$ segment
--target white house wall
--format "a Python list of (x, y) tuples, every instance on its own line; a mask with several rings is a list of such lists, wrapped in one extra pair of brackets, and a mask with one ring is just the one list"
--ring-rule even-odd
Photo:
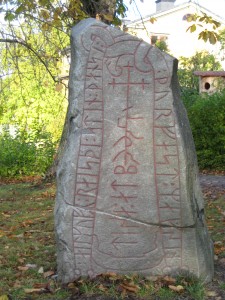
[(187, 28), (192, 24), (182, 19), (186, 14), (193, 14), (195, 13), (200, 14), (200, 10), (196, 10), (196, 7), (192, 5), (184, 7), (178, 8), (168, 11), (169, 13), (163, 12), (156, 15), (157, 21), (153, 24), (149, 21), (150, 17), (145, 22), (145, 28), (143, 28), (143, 24), (142, 22), (134, 24), (128, 25), (128, 32), (136, 35), (140, 38), (149, 43), (151, 43), (150, 35), (165, 35), (169, 38), (166, 41), (171, 54), (176, 57), (184, 56), (188, 57), (194, 55), (197, 51), (206, 50), (210, 52), (217, 53), (219, 49), (219, 45), (211, 45), (208, 41), (206, 44), (203, 40), (198, 40), (198, 36), (199, 30), (193, 33), (187, 32)]

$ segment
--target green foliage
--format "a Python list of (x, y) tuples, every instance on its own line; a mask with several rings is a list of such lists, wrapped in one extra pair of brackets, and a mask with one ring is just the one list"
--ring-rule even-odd
[(195, 56), (189, 57), (180, 57), (178, 75), (180, 84), (182, 88), (185, 88), (194, 89), (198, 92), (199, 81), (198, 77), (193, 74), (194, 71), (211, 71), (222, 70), (222, 66), (221, 65), (216, 59), (214, 55), (210, 54), (206, 51), (202, 51), (200, 52), (196, 52)]
[(19, 20), (22, 18), (26, 18), (27, 22), (34, 21), (39, 24), (39, 30), (44, 31), (49, 30), (53, 27), (68, 33), (72, 27), (79, 21), (88, 17), (95, 17), (98, 15), (104, 21), (117, 25), (121, 23), (120, 18), (125, 16), (125, 13), (127, 9), (122, 0), (100, 0), (96, 1), (90, 0), (58, 0), (54, 1), (50, 0), (45, 0), (33, 1), (21, 0), (13, 1), (13, 7), (11, 0), (7, 0), (3, 1), (0, 1), (0, 11), (4, 13), (4, 17), (5, 21), (11, 22), (15, 20)]
[(170, 290), (167, 288), (160, 288), (157, 294), (158, 294), (159, 299), (162, 300), (170, 300), (175, 299), (176, 294), (171, 290)]
[[(8, 74), (1, 79), (0, 108), (0, 125), (6, 124), (18, 128), (23, 134), (26, 132), (38, 136), (37, 133), (44, 133), (49, 134), (54, 142), (60, 139), (65, 116), (67, 104), (65, 87), (61, 84), (60, 88), (52, 80), (51, 74), (55, 78), (61, 69), (61, 64), (58, 60), (59, 54), (57, 49), (61, 46), (68, 44), (68, 36), (61, 34), (53, 29), (51, 33), (47, 34), (50, 38), (49, 43), (46, 43), (43, 36), (37, 32), (33, 34), (29, 41), (35, 46), (39, 54), (48, 59), (47, 69), (52, 73), (46, 72), (46, 67), (33, 52), (19, 44), (11, 44), (5, 49), (1, 48), (1, 73)], [(29, 34), (29, 27), (25, 23), (22, 27), (24, 35)], [(50, 43), (54, 38), (54, 42)]]
[(8, 131), (10, 130), (3, 129), (0, 135), (0, 177), (18, 177), (26, 175), (43, 175), (50, 166), (51, 166), (55, 152), (56, 146), (54, 142), (52, 142), (52, 138), (50, 134), (46, 132), (34, 132), (28, 133), (25, 131), (18, 131), (14, 136)]
[(207, 29), (205, 29), (199, 32), (198, 39), (201, 39), (205, 41), (206, 43), (207, 41), (211, 42), (209, 43), (214, 45), (219, 39), (219, 35), (216, 31), (221, 25), (222, 24), (216, 21), (210, 16), (206, 15), (208, 14), (203, 13), (203, 15), (199, 15), (195, 14), (190, 15), (187, 19), (188, 22), (193, 22), (193, 24), (192, 25), (188, 27), (187, 31), (189, 31), (192, 33), (196, 31), (198, 27), (199, 28), (202, 29), (203, 25), (207, 25)]
[(18, 134), (14, 138), (5, 132), (0, 138), (2, 149), (2, 170), (1, 176), (10, 176), (25, 175), (44, 172), (49, 165), (54, 151), (54, 143), (60, 139), (67, 106), (67, 92), (62, 80), (62, 55), (63, 51), (70, 43), (69, 37), (72, 26), (81, 20), (89, 16), (98, 17), (109, 24), (120, 24), (120, 16), (124, 17), (127, 9), (122, 0), (100, 0), (96, 1), (78, 0), (40, 0), (36, 1), (18, 0), (0, 0), (0, 13), (5, 22), (0, 31), (0, 93), (0, 126), (4, 124), (18, 128)]
[(194, 104), (196, 100), (199, 96), (199, 92), (195, 89), (192, 89), (184, 87), (182, 88), (181, 89), (181, 94), (182, 100), (187, 110)]
[(195, 143), (198, 159), (199, 168), (204, 169), (225, 170), (225, 89), (223, 92), (210, 95), (205, 94), (197, 96), (196, 93), (189, 102), (187, 94), (183, 96), (184, 102), (186, 106), (191, 127)]
[[(199, 165), (203, 169), (212, 169), (223, 168), (223, 159), (220, 153), (221, 150), (216, 149), (218, 142), (218, 147), (225, 147), (221, 130), (221, 127), (225, 126), (224, 123), (220, 123), (220, 118), (217, 119), (217, 110), (219, 105), (223, 111), (221, 100), (222, 102), (222, 96), (216, 95), (211, 96), (203, 95), (199, 95), (199, 78), (192, 73), (197, 70), (199, 71), (220, 70), (221, 66), (219, 62), (217, 62), (214, 56), (206, 52), (197, 52), (195, 55), (189, 58), (183, 57), (180, 58), (179, 65), (178, 76), (181, 87), (182, 99), (187, 110), (193, 134), (196, 147)], [(216, 98), (216, 102), (218, 106), (215, 105), (214, 98)], [(215, 123), (216, 121), (215, 127), (211, 124)], [(211, 120), (214, 116), (215, 120)], [(208, 132), (212, 132), (209, 135)], [(205, 113), (207, 111), (207, 116)]]
[(168, 53), (169, 51), (168, 46), (166, 42), (167, 41), (161, 40), (157, 40), (155, 44), (155, 46), (159, 48), (160, 50)]
[(0, 8), (3, 13), (4, 11), (4, 17), (5, 21), (9, 21), (18, 20), (25, 17), (27, 21), (28, 20), (38, 20), (40, 24), (40, 29), (45, 30), (45, 24), (47, 24), (51, 27), (65, 28), (65, 24), (67, 27), (71, 26), (78, 21), (86, 17), (86, 15), (82, 8), (83, 6), (80, 0), (61, 1), (43, 0), (35, 1), (31, 1), (23, 0), (13, 1), (13, 7), (11, 0), (5, 0), (4, 3), (0, 2)]
[(225, 52), (224, 54), (225, 46), (225, 29), (224, 29), (220, 31), (219, 34), (220, 50), (220, 55), (222, 60), (224, 60), (225, 58)]
[[(33, 48), (43, 59), (45, 56), (48, 61), (46, 66), (41, 62), (37, 56), (27, 48), (20, 44), (9, 44), (6, 49), (1, 48), (1, 73), (8, 74), (1, 79), (0, 108), (0, 127), (14, 127), (17, 131), (16, 136), (12, 136), (8, 131), (4, 131), (0, 136), (0, 145), (1, 149), (0, 158), (0, 177), (16, 177), (26, 175), (35, 175), (44, 174), (51, 165), (53, 161), (53, 156), (55, 152), (55, 146), (61, 135), (66, 111), (67, 103), (65, 95), (65, 87), (61, 84), (60, 88), (51, 80), (59, 73), (61, 68), (58, 50), (60, 46), (67, 45), (68, 41), (67, 35), (61, 34), (53, 28), (51, 33), (46, 34), (47, 40), (52, 42), (46, 43), (44, 36), (37, 31), (29, 37), (29, 42), (34, 45)], [(29, 26), (22, 24), (23, 35), (29, 35)], [(47, 67), (51, 74), (45, 71)]]

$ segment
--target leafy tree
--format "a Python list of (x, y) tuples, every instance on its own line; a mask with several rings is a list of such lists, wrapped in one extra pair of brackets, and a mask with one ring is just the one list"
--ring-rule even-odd
[[(2, 77), (1, 83), (0, 110), (0, 123), (14, 125), (18, 128), (27, 128), (27, 130), (40, 130), (42, 129), (52, 133), (55, 137), (59, 136), (59, 128), (63, 121), (58, 121), (56, 126), (51, 123), (57, 116), (61, 114), (60, 119), (63, 120), (62, 111), (65, 115), (65, 107), (64, 94), (56, 91), (61, 86), (53, 84), (53, 80), (58, 81), (56, 80), (61, 68), (58, 50), (59, 48), (68, 44), (68, 36), (60, 33), (53, 28), (51, 33), (46, 33), (45, 37), (38, 31), (29, 37), (29, 43), (35, 47), (33, 51), (19, 43), (8, 43), (6, 47), (1, 49), (1, 72), (7, 75)], [(29, 35), (30, 28), (25, 24), (19, 28), (24, 36)], [(17, 36), (21, 36), (21, 32), (15, 29)], [(49, 37), (50, 43), (46, 43), (45, 39)], [(35, 32), (35, 23), (32, 28)], [(47, 60), (44, 63), (41, 61)], [(41, 60), (39, 57), (41, 54)]]
[(206, 51), (195, 52), (197, 53), (194, 56), (190, 57), (180, 57), (179, 62), (179, 67), (178, 74), (181, 87), (184, 88), (194, 89), (194, 90), (198, 91), (198, 77), (194, 75), (193, 74), (194, 71), (212, 71), (221, 70), (222, 68), (221, 64), (216, 60), (215, 56)]
[[(1, 55), (0, 64), (0, 85), (1, 89), (0, 102), (0, 127), (5, 124), (12, 125), (16, 128), (18, 137), (22, 136), (25, 140), (25, 144), (36, 141), (38, 144), (39, 137), (51, 138), (53, 142), (58, 141), (61, 135), (65, 116), (67, 103), (65, 89), (61, 76), (62, 67), (61, 62), (62, 50), (68, 46), (71, 27), (79, 21), (90, 16), (98, 18), (108, 23), (119, 24), (120, 22), (119, 16), (124, 16), (126, 9), (122, 0), (90, 0), (36, 0), (32, 1), (24, 0), (0, 0), (0, 14), (5, 17), (0, 30), (0, 51)], [(20, 138), (10, 139), (9, 134), (1, 137), (15, 143), (22, 142)]]
[(11, 124), (17, 126), (18, 129), (27, 131), (30, 134), (32, 130), (36, 133), (50, 133), (56, 141), (60, 136), (66, 108), (65, 90), (60, 76), (61, 70), (60, 62), (63, 49), (69, 45), (69, 39), (71, 27), (75, 25), (79, 20), (89, 17), (96, 17), (107, 23), (116, 25), (120, 24), (120, 18), (125, 16), (126, 8), (122, 0), (36, 0), (32, 1), (28, 0), (0, 0), (0, 13), (4, 18), (0, 31), (0, 52), (1, 56), (0, 63), (0, 85), (1, 89), (0, 104), (0, 124)]

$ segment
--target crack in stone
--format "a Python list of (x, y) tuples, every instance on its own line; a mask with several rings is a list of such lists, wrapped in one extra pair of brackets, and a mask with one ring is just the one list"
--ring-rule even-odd
[(164, 228), (175, 228), (180, 229), (191, 228), (195, 228), (197, 221), (197, 220), (192, 224), (191, 225), (183, 226), (178, 226), (174, 224), (174, 225), (158, 223), (145, 222), (140, 220), (134, 220), (130, 218), (125, 217), (116, 215), (98, 210), (91, 210), (85, 209), (81, 207), (68, 204), (73, 210), (78, 209), (82, 211), (88, 212), (97, 213), (101, 215), (105, 215), (107, 216), (116, 218), (122, 220), (128, 221), (142, 225), (147, 226), (156, 226)]

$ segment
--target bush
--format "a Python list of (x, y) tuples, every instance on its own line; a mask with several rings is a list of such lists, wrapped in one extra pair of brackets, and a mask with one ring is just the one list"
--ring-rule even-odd
[(50, 134), (45, 132), (33, 132), (28, 134), (26, 131), (18, 131), (15, 135), (11, 135), (9, 131), (4, 129), (0, 136), (0, 177), (18, 177), (26, 175), (40, 175), (44, 174), (51, 165), (53, 161), (53, 157), (55, 152), (55, 145), (52, 141), (52, 138)]
[(198, 96), (196, 95), (189, 96), (183, 93), (183, 97), (184, 103), (187, 109), (189, 119), (195, 143), (198, 158), (199, 168), (204, 169), (225, 170), (225, 90), (220, 93), (216, 93), (212, 95), (203, 94)]
[(187, 109), (191, 107), (196, 101), (199, 97), (199, 92), (197, 90), (189, 88), (183, 87), (181, 87), (181, 94), (182, 100), (186, 108)]

